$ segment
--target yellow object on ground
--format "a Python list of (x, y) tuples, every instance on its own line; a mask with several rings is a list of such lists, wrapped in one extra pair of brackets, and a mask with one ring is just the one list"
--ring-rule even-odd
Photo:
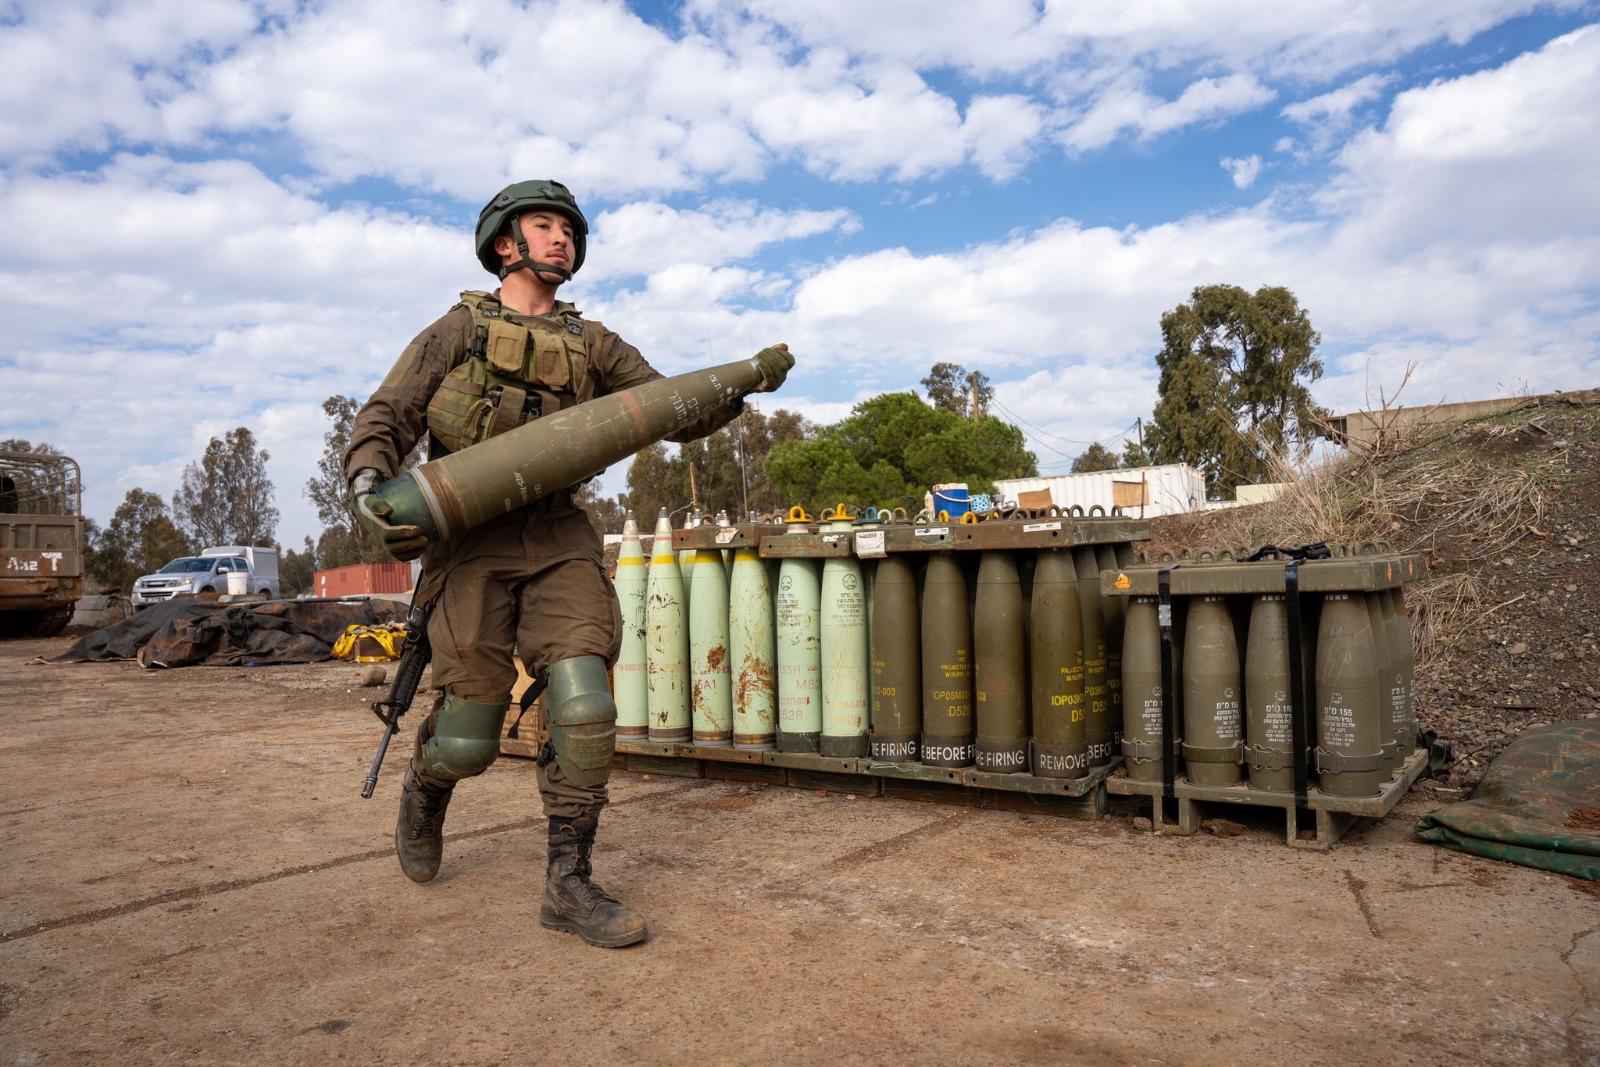
[(346, 628), (333, 645), (332, 653), (335, 658), (351, 660), (358, 663), (377, 663), (397, 660), (406, 634), (405, 625), (397, 623), (377, 625), (354, 624)]

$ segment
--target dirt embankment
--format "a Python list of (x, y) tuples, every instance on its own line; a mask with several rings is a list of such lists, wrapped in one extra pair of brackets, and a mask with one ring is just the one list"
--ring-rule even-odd
[(1458, 757), (1451, 785), (1473, 785), (1493, 757), (1524, 729), (1558, 720), (1600, 716), (1600, 391), (1534, 399), (1516, 411), (1466, 423), (1424, 439), (1391, 442), (1372, 456), (1353, 456), (1297, 481), (1283, 500), (1245, 508), (1156, 520), (1152, 548), (1382, 539), (1429, 558), (1429, 575), (1407, 592), (1418, 640), (1417, 694), (1420, 724), (1453, 743)]

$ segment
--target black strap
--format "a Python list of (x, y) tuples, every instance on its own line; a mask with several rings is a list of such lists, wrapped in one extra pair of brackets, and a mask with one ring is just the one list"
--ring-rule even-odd
[(545, 690), (548, 684), (548, 670), (542, 669), (535, 673), (532, 683), (527, 688), (521, 698), (519, 712), (507, 733), (508, 738), (516, 740), (519, 736), (519, 729), (520, 723), (533, 704)]
[(1285, 582), (1290, 678), (1291, 761), (1296, 809), (1303, 810), (1307, 805), (1309, 739), (1311, 698), (1306, 688), (1306, 674), (1303, 660), (1302, 619), (1298, 570), (1301, 558), (1326, 558), (1327, 546), (1318, 544), (1323, 553), (1321, 557), (1293, 556), (1285, 566)]
[(1273, 545), (1265, 545), (1240, 562), (1255, 562), (1270, 558), (1287, 558), (1297, 562), (1303, 560), (1321, 560), (1331, 558), (1331, 552), (1326, 542), (1314, 542), (1295, 548), (1284, 548)]
[(1177, 680), (1175, 674), (1173, 624), (1170, 575), (1172, 570), (1183, 565), (1179, 562), (1166, 565), (1158, 571), (1158, 622), (1161, 638), (1162, 717), (1161, 751), (1162, 763), (1163, 796), (1170, 799), (1175, 796), (1176, 759), (1174, 750), (1176, 733), (1174, 687)]

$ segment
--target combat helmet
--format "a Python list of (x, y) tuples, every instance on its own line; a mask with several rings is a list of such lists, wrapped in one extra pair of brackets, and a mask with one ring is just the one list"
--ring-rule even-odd
[[(476, 254), (484, 268), (503, 280), (508, 274), (524, 268), (557, 274), (568, 281), (583, 264), (586, 252), (587, 222), (567, 186), (553, 180), (527, 180), (508, 185), (484, 206), (479, 215), (475, 232)], [(573, 262), (570, 270), (556, 265), (531, 260), (527, 243), (515, 221), (523, 213), (538, 210), (555, 211), (567, 217), (573, 226)], [(521, 259), (503, 266), (493, 248), (494, 239), (509, 230), (509, 235), (515, 240)]]

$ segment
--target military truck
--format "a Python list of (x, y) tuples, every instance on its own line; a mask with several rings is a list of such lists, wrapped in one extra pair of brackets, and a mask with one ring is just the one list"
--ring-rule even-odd
[(81, 471), (75, 460), (64, 456), (38, 453), (0, 452), (0, 637), (41, 637), (59, 635), (71, 619), (75, 604), (84, 592), (84, 523), (81, 500)]

